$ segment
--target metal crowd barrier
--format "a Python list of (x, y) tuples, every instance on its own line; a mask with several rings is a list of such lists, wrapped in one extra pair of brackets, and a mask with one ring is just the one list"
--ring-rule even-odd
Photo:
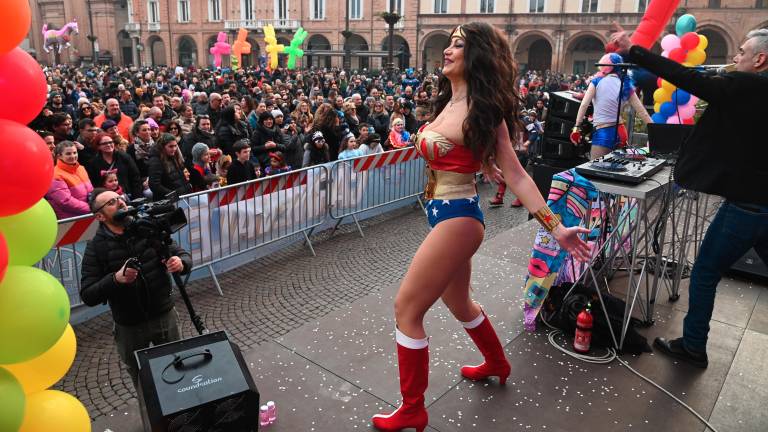
[(357, 215), (363, 212), (385, 206), (400, 201), (416, 197), (420, 205), (424, 209), (420, 196), (425, 185), (425, 167), (424, 160), (420, 158), (414, 146), (336, 162), (331, 167), (330, 217), (337, 220), (334, 232), (346, 217), (352, 217), (360, 235), (364, 237)]
[[(334, 231), (344, 219), (351, 216), (363, 236), (358, 220), (359, 213), (374, 209), (387, 210), (384, 206), (419, 196), (425, 182), (423, 162), (412, 147), (298, 170), (243, 183), (182, 196), (178, 206), (185, 211), (189, 224), (173, 235), (174, 240), (192, 255), (195, 270), (205, 268), (209, 272), (220, 295), (223, 293), (214, 271), (214, 264), (290, 237), (301, 235), (313, 256), (315, 252), (310, 237), (314, 230), (330, 220), (336, 220)], [(54, 247), (38, 266), (58, 278), (69, 294), (71, 307), (82, 305), (79, 295), (82, 258), (88, 241), (96, 234), (99, 224), (91, 214), (59, 221), (58, 235)]]

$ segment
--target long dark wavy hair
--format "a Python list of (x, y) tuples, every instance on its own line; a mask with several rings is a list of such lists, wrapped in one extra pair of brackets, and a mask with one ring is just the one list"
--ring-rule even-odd
[[(495, 154), (498, 125), (504, 120), (509, 130), (510, 137), (513, 141), (522, 127), (517, 116), (521, 101), (515, 84), (517, 76), (517, 65), (513, 58), (511, 49), (505, 37), (498, 29), (484, 22), (472, 22), (460, 26), (465, 37), (464, 53), (464, 78), (467, 84), (467, 95), (468, 113), (462, 125), (464, 145), (471, 149), (475, 157), (487, 166)], [(439, 115), (452, 98), (451, 82), (443, 74), (438, 81), (438, 95), (436, 99), (431, 122)]]

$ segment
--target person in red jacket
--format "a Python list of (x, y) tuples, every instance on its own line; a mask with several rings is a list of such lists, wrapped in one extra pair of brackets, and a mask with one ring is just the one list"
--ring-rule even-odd
[(96, 126), (103, 129), (102, 126), (107, 119), (114, 121), (117, 125), (118, 130), (121, 136), (127, 140), (130, 136), (130, 132), (133, 124), (133, 120), (129, 116), (122, 113), (117, 99), (111, 98), (106, 100), (106, 107), (105, 112), (95, 117), (94, 120)]

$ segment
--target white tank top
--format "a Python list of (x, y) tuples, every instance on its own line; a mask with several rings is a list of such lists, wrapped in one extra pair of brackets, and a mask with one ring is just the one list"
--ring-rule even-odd
[(619, 78), (615, 75), (611, 74), (601, 79), (598, 83), (593, 101), (594, 108), (593, 113), (593, 122), (596, 124), (615, 123), (617, 117), (618, 99), (621, 82)]

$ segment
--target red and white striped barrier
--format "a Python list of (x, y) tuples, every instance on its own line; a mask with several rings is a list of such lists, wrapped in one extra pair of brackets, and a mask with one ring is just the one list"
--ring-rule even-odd
[(297, 172), (281, 175), (274, 178), (266, 178), (243, 186), (230, 188), (223, 190), (209, 192), (208, 197), (211, 206), (225, 206), (239, 201), (273, 193), (278, 191), (285, 190), (301, 185), (307, 185), (307, 170)]
[(360, 172), (372, 169), (380, 168), (386, 165), (392, 165), (410, 161), (418, 158), (419, 154), (414, 147), (409, 147), (398, 151), (392, 151), (370, 155), (362, 158), (355, 159), (353, 163), (353, 168), (355, 172)]
[(59, 224), (55, 246), (56, 247), (60, 247), (70, 245), (82, 241), (87, 241), (92, 239), (97, 231), (99, 224), (93, 216), (88, 217), (69, 222), (64, 222)]

